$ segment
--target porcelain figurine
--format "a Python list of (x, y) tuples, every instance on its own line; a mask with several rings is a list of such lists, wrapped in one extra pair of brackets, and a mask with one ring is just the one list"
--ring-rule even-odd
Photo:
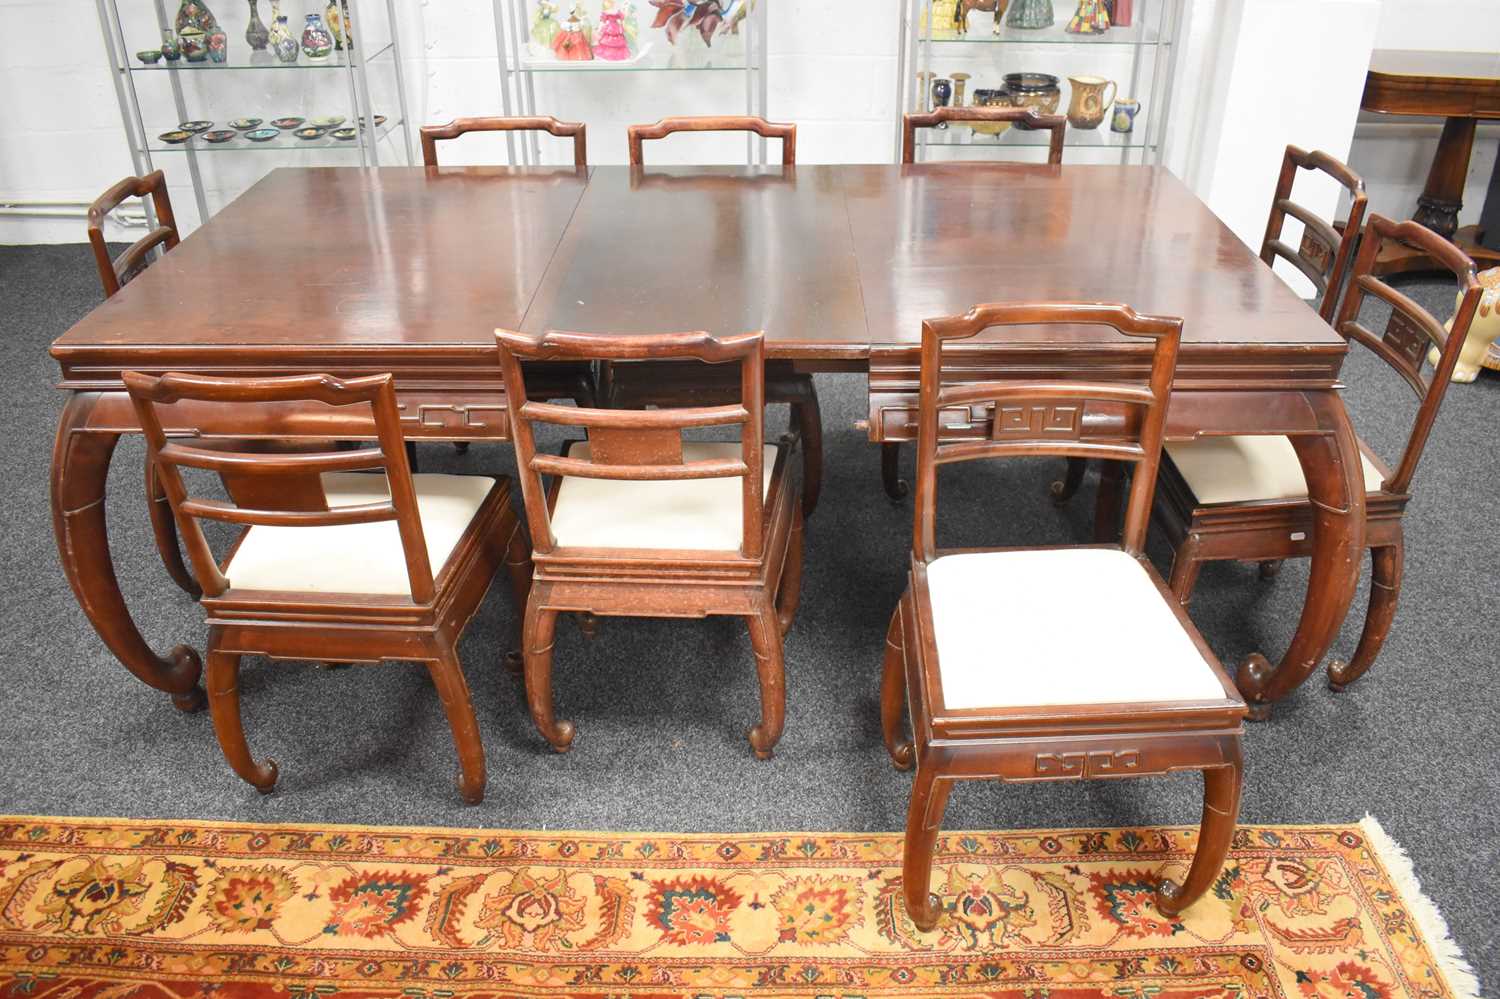
[(552, 43), (552, 48), (558, 59), (565, 61), (588, 61), (594, 58), (592, 47), (589, 37), (590, 31), (580, 3), (575, 5), (565, 20), (562, 21)]
[(725, 0), (723, 11), (723, 23), (719, 30), (719, 35), (738, 35), (741, 26), (754, 6), (755, 0)]
[(1009, 0), (959, 0), (955, 18), (957, 35), (962, 36), (967, 35), (969, 15), (976, 10), (993, 13), (994, 17), (992, 34), (999, 36)]
[(1106, 0), (1106, 5), (1110, 18), (1111, 25), (1115, 27), (1131, 27), (1133, 16), (1133, 0)]
[(304, 54), (311, 60), (321, 60), (327, 58), (333, 50), (333, 38), (323, 23), (321, 16), (316, 13), (306, 15), (303, 31), (301, 37), (301, 47)]
[(1111, 130), (1118, 133), (1128, 133), (1132, 131), (1135, 118), (1139, 111), (1141, 106), (1138, 100), (1127, 98), (1117, 98), (1114, 104), (1111, 120)]
[(175, 35), (171, 30), (163, 31), (163, 39), (160, 48), (163, 56), (167, 62), (176, 62), (181, 56), (180, 48)]
[(208, 36), (207, 44), (209, 57), (212, 62), (222, 64), (227, 61), (227, 35), (221, 30), (216, 30)]
[[(1500, 337), (1500, 266), (1480, 272), (1477, 278), (1483, 290), (1466, 339), (1454, 368), (1451, 381), (1458, 383), (1470, 383), (1475, 381), (1482, 366), (1500, 370), (1500, 363), (1492, 361), (1486, 364), (1486, 357), (1492, 346)], [(1436, 366), (1440, 355), (1437, 347), (1432, 347), (1428, 355), (1428, 362)], [(1453, 321), (1451, 317), (1444, 326), (1451, 333)], [(1462, 298), (1462, 292), (1455, 298), (1455, 307)]]
[(335, 50), (342, 51), (344, 47), (342, 29), (342, 16), (338, 0), (330, 0), (324, 11), (324, 21), (333, 40)]
[(269, 41), (269, 30), (259, 17), (257, 6), (257, 0), (249, 0), (249, 21), (245, 34), (245, 40), (253, 51), (262, 51), (266, 49)]
[(619, 7), (622, 17), (622, 27), (628, 44), (633, 52), (637, 51), (639, 28), (637, 13), (634, 5), (633, 0), (621, 0)]
[(287, 16), (276, 11), (279, 5), (273, 0), (272, 8), (274, 17), (270, 31), (269, 45), (279, 61), (285, 64), (296, 63), (300, 50), (297, 39), (290, 30)]
[(724, 21), (724, 7), (720, 0), (649, 0), (658, 10), (652, 27), (664, 28), (669, 44), (675, 45), (680, 34), (685, 28), (696, 28), (706, 45), (711, 47), (714, 35)]
[[(1088, 130), (1096, 129), (1104, 120), (1106, 111), (1117, 92), (1117, 86), (1114, 81), (1095, 76), (1069, 76), (1071, 94), (1067, 117), (1069, 125), (1075, 129)], [(1108, 90), (1109, 98), (1104, 96)]]
[(530, 35), (533, 42), (544, 49), (550, 50), (554, 39), (559, 29), (556, 17), (559, 7), (551, 0), (539, 0), (530, 28)]
[(632, 53), (623, 28), (623, 14), (617, 9), (613, 0), (603, 0), (593, 50), (596, 58), (612, 61), (622, 61), (630, 58)]
[(190, 25), (179, 32), (178, 41), (183, 56), (187, 62), (193, 63), (206, 61), (207, 55), (207, 44), (205, 32), (200, 28)]
[(1068, 33), (1085, 34), (1098, 34), (1107, 31), (1110, 26), (1110, 19), (1103, 0), (1078, 0), (1077, 9), (1065, 29)]
[(1010, 27), (1028, 29), (1039, 29), (1048, 27), (1054, 24), (1052, 0), (1013, 0), (1005, 24)]
[(219, 28), (216, 19), (203, 0), (182, 0), (174, 20), (174, 26), (179, 35), (186, 27), (194, 27), (199, 29), (206, 35)]

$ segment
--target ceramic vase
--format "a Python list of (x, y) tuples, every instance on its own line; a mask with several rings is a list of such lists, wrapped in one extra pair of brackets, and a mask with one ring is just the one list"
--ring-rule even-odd
[(205, 32), (200, 28), (190, 25), (179, 32), (178, 41), (182, 54), (186, 61), (191, 63), (204, 62), (207, 58), (207, 42)]
[[(933, 80), (931, 85), (932, 107), (936, 109), (948, 106), (952, 93), (951, 81), (941, 77)], [(941, 121), (936, 124), (937, 129), (947, 129), (949, 124), (945, 121)]]
[(343, 42), (342, 17), (338, 0), (330, 0), (324, 12), (324, 21), (333, 40), (335, 50), (343, 50), (344, 46)]
[(1051, 26), (1054, 22), (1054, 14), (1051, 0), (1014, 0), (1005, 21), (1006, 25), (1013, 28), (1038, 29)]
[(249, 0), (249, 21), (245, 34), (245, 40), (253, 51), (262, 51), (266, 49), (269, 41), (269, 30), (259, 17), (257, 6), (257, 0)]
[(279, 15), (274, 18), (270, 31), (269, 45), (279, 61), (286, 64), (296, 63), (300, 51), (297, 40), (290, 31), (287, 15)]
[(333, 50), (333, 39), (318, 13), (307, 14), (301, 38), (301, 47), (304, 54), (311, 60), (326, 59)]
[(163, 39), (160, 47), (163, 57), (169, 62), (176, 62), (181, 56), (180, 47), (173, 31), (163, 31)]
[(207, 41), (208, 53), (210, 60), (215, 63), (222, 64), (227, 61), (227, 35), (221, 30), (216, 30), (209, 34)]
[(1105, 0), (1078, 0), (1078, 7), (1065, 29), (1068, 33), (1085, 34), (1098, 34), (1107, 31), (1110, 26), (1110, 18), (1105, 6)]
[(219, 27), (213, 14), (202, 0), (182, 0), (174, 20), (174, 26), (179, 35), (187, 27), (199, 28), (206, 35)]

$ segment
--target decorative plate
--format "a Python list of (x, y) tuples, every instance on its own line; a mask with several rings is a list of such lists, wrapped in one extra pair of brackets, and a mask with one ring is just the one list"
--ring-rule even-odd
[(305, 121), (304, 117), (290, 116), (272, 119), (270, 123), (274, 128), (285, 130), (299, 128)]
[(298, 138), (304, 140), (313, 140), (321, 138), (327, 133), (327, 129), (322, 127), (311, 126), (297, 129), (293, 134)]
[(232, 128), (241, 131), (246, 131), (255, 129), (263, 123), (263, 119), (256, 117), (236, 118), (228, 124)]
[(205, 120), (195, 120), (180, 123), (177, 129), (195, 134), (205, 131), (211, 128), (214, 122)]
[(236, 137), (238, 133), (231, 129), (219, 129), (207, 131), (201, 134), (200, 138), (204, 141), (216, 144), (226, 142)]
[(342, 141), (349, 141), (355, 139), (358, 133), (356, 128), (350, 127), (336, 128), (330, 133), (334, 139)]
[(271, 127), (252, 129), (244, 133), (244, 137), (250, 141), (259, 142), (264, 142), (277, 137), (282, 133), (277, 129)]
[(179, 129), (161, 133), (158, 138), (162, 141), (171, 144), (179, 144), (184, 142), (191, 137), (193, 133), (185, 130)]
[(342, 125), (345, 120), (344, 116), (327, 116), (310, 119), (309, 125), (326, 128), (333, 128)]

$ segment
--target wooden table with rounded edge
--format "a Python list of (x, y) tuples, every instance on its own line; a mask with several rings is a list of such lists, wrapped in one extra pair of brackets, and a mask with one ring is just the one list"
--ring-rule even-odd
[[(126, 369), (246, 374), (395, 372), (407, 436), (438, 441), (509, 438), (493, 331), (497, 326), (642, 332), (766, 330), (766, 356), (810, 370), (869, 371), (871, 440), (913, 439), (921, 319), (996, 300), (1073, 299), (1116, 301), (1186, 321), (1167, 435), (1286, 434), (1294, 441), (1317, 513), (1308, 595), (1290, 646), (1277, 667), (1255, 654), (1239, 669), (1238, 684), (1261, 715), (1314, 671), (1336, 635), (1356, 590), (1363, 539), (1364, 503), (1358, 447), (1337, 390), (1346, 344), (1169, 172), (1154, 167), (1001, 164), (628, 168), (285, 169), (274, 171), (125, 289), (58, 339), (52, 349), (71, 397), (61, 417), (51, 476), (54, 519), (61, 560), (80, 603), (108, 647), (137, 676), (189, 710), (202, 702), (197, 652), (183, 645), (160, 657), (137, 631), (115, 577), (102, 509), (108, 462), (120, 434), (140, 432), (119, 380)], [(1116, 333), (1094, 328), (1070, 328), (1050, 336), (1007, 333), (1003, 372), (975, 370), (975, 376), (1034, 378), (1083, 368), (1100, 377), (1146, 365), (1094, 348)], [(264, 416), (263, 436), (346, 440), (371, 436), (372, 428), (321, 407), (282, 407)], [(954, 437), (985, 435), (989, 414), (965, 411), (944, 421)], [(212, 410), (185, 412), (180, 426), (219, 433)]]
[[(1479, 244), (1477, 226), (1458, 227), (1458, 220), (1478, 120), (1500, 120), (1500, 53), (1411, 50), (1376, 50), (1372, 54), (1360, 108), (1373, 113), (1409, 116), (1440, 116), (1446, 119), (1428, 176), (1412, 218), (1458, 245), (1482, 269), (1500, 264), (1500, 250)], [(1391, 246), (1377, 260), (1376, 274), (1444, 269), (1423, 253), (1409, 248)]]

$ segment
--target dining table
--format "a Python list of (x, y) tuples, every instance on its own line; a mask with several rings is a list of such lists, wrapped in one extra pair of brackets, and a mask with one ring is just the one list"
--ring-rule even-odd
[[(127, 370), (242, 376), (394, 373), (405, 435), (419, 441), (507, 440), (509, 431), (495, 329), (631, 332), (764, 330), (767, 358), (809, 372), (860, 372), (869, 376), (867, 435), (876, 444), (915, 439), (921, 321), (996, 301), (1099, 301), (1184, 319), (1183, 336), (1168, 417), (1168, 440), (1235, 434), (1287, 434), (1295, 447), (1316, 513), (1308, 590), (1289, 645), (1276, 663), (1257, 652), (1238, 665), (1237, 683), (1258, 718), (1314, 672), (1335, 638), (1356, 591), (1363, 545), (1364, 495), (1358, 446), (1339, 393), (1347, 343), (1170, 171), (1160, 166), (969, 163), (874, 165), (590, 167), (290, 168), (273, 170), (52, 344), (65, 393), (51, 468), (51, 500), (59, 557), (80, 605), (102, 640), (124, 667), (186, 711), (202, 707), (199, 653), (187, 642), (159, 653), (141, 635), (117, 581), (104, 510), (107, 470), (121, 435), (141, 433), (120, 375)], [(962, 379), (1141, 378), (1150, 358), (1107, 327), (995, 330), (958, 359)], [(283, 407), (231, 424), (215, 408), (183, 402), (167, 429), (206, 437), (359, 440), (374, 434), (369, 417), (315, 403)], [(945, 435), (983, 436), (989, 413), (967, 409), (941, 414)]]

